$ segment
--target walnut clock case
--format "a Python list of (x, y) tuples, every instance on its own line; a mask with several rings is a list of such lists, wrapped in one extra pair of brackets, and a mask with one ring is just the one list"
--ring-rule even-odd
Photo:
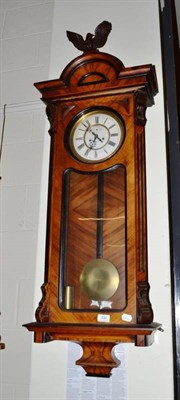
[(45, 275), (42, 291), (43, 295), (36, 312), (36, 321), (25, 325), (27, 329), (34, 332), (34, 341), (40, 343), (55, 340), (67, 340), (79, 343), (83, 349), (83, 356), (75, 363), (81, 365), (89, 376), (109, 376), (113, 367), (117, 367), (119, 362), (113, 355), (113, 347), (120, 342), (134, 343), (138, 346), (146, 346), (152, 344), (155, 331), (160, 328), (160, 324), (153, 322), (153, 313), (149, 297), (147, 254), (145, 168), (145, 140), (146, 108), (154, 104), (154, 97), (158, 90), (155, 69), (151, 64), (126, 68), (119, 59), (109, 54), (101, 52), (92, 48), (70, 62), (63, 71), (59, 79), (36, 83), (36, 88), (42, 93), (42, 100), (47, 106), (47, 114), (50, 124), (51, 145), (49, 179), (49, 194), (47, 218), (47, 229)]

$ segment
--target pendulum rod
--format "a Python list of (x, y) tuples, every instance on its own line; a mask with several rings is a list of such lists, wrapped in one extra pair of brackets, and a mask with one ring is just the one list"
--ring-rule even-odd
[(97, 186), (98, 184), (97, 197), (97, 230), (96, 249), (96, 257), (99, 258), (103, 258), (103, 216), (104, 196), (104, 177), (103, 173), (99, 173), (101, 174), (98, 174), (98, 181)]

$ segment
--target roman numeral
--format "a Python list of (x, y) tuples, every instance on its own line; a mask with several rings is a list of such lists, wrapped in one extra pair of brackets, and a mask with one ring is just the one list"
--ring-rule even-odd
[(87, 119), (85, 122), (82, 122), (83, 126), (86, 128), (90, 127), (90, 123)]
[(112, 125), (108, 128), (109, 130), (113, 128), (113, 127), (117, 125), (114, 124)]
[(83, 137), (78, 137), (80, 138), (75, 138), (76, 142), (77, 141), (83, 140)]
[(98, 124), (99, 124), (99, 116), (95, 116), (95, 123)]
[(78, 146), (79, 151), (80, 150), (85, 146), (83, 142), (82, 144)]
[(88, 155), (91, 150), (90, 148), (89, 148), (85, 151), (84, 156), (88, 156)]
[(114, 142), (110, 140), (108, 143), (109, 145), (114, 147), (115, 146), (115, 142)]
[(111, 137), (115, 136), (114, 137), (119, 135), (117, 134), (119, 133), (114, 133), (110, 134)]

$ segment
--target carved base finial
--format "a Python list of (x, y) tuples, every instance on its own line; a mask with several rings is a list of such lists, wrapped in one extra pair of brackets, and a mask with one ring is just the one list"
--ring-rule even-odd
[(115, 356), (113, 350), (115, 343), (87, 342), (82, 342), (81, 345), (83, 349), (83, 354), (80, 359), (76, 361), (76, 364), (82, 366), (86, 372), (86, 376), (103, 377), (110, 377), (112, 369), (119, 366), (120, 362)]

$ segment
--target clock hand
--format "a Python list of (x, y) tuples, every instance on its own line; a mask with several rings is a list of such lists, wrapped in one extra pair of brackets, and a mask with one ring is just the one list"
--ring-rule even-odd
[(90, 132), (91, 132), (94, 137), (94, 140), (99, 136), (91, 130)]
[(91, 132), (94, 136), (95, 137), (94, 140), (94, 142), (96, 138), (97, 139), (102, 142), (104, 141), (100, 138), (99, 138), (98, 134), (95, 133), (91, 131)]
[(91, 149), (93, 149), (96, 145), (96, 138), (97, 140), (96, 134), (91, 131), (90, 132), (94, 135), (94, 139), (90, 139), (89, 142), (90, 146), (91, 144)]

